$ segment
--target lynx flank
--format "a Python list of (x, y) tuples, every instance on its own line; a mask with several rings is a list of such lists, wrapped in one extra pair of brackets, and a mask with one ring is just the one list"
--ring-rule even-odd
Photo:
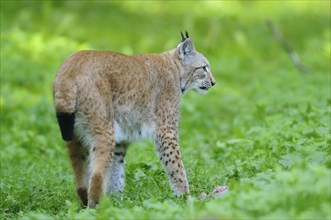
[(202, 94), (206, 93), (215, 83), (208, 61), (204, 56), (196, 51), (186, 31), (186, 36), (182, 35), (182, 40), (177, 48), (160, 54), (147, 54), (127, 56), (119, 53), (102, 51), (81, 51), (73, 54), (65, 60), (53, 83), (53, 93), (57, 117), (62, 136), (68, 145), (69, 155), (76, 179), (76, 188), (82, 204), (89, 207), (95, 207), (103, 193), (111, 193), (123, 190), (125, 178), (124, 173), (124, 158), (129, 144), (136, 141), (150, 137), (154, 140), (161, 161), (176, 195), (189, 194), (188, 182), (181, 156), (178, 140), (178, 127), (180, 99), (187, 90), (194, 90)]

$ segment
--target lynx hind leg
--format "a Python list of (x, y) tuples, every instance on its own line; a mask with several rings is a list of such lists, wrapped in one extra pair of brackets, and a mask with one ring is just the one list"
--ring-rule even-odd
[(113, 152), (115, 147), (114, 140), (114, 135), (112, 129), (101, 129), (105, 131), (94, 136), (93, 141), (93, 145), (90, 154), (91, 154), (90, 159), (90, 171), (91, 173), (89, 182), (88, 197), (88, 207), (93, 208), (98, 204), (100, 197), (106, 190), (107, 176), (107, 172), (110, 166)]
[(178, 142), (178, 140), (175, 127), (167, 126), (169, 127), (162, 128), (156, 137), (156, 143), (158, 148), (157, 148), (160, 158), (160, 160), (167, 174), (174, 193), (178, 196), (185, 194), (189, 194), (189, 188), (188, 181), (186, 175), (180, 152), (180, 148)]
[(120, 143), (115, 145), (115, 148), (110, 168), (109, 167), (108, 173), (107, 192), (110, 194), (118, 192), (123, 191), (125, 183), (125, 165), (124, 161), (128, 144), (129, 143), (123, 142)]
[(80, 201), (83, 206), (87, 206), (88, 200), (87, 194), (88, 186), (88, 176), (87, 161), (88, 153), (81, 145), (79, 141), (75, 138), (72, 139), (74, 140), (67, 142), (69, 155), (71, 163), (74, 173), (76, 181), (76, 190), (78, 195), (80, 199)]

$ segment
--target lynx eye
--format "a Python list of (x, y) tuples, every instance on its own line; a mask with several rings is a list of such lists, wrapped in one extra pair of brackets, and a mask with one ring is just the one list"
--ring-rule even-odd
[(203, 66), (202, 69), (206, 72), (208, 72), (208, 67), (207, 66)]
[(208, 71), (208, 66), (206, 65), (207, 66), (203, 66), (195, 68), (195, 72), (197, 70), (203, 69), (202, 70), (207, 73)]

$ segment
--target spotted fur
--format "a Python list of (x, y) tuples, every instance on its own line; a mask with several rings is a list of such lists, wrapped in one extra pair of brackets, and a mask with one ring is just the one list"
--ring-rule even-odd
[(189, 194), (188, 182), (181, 156), (178, 138), (179, 102), (184, 92), (194, 89), (199, 93), (206, 93), (215, 82), (210, 70), (209, 62), (204, 56), (196, 51), (191, 40), (186, 32), (186, 36), (175, 49), (159, 54), (146, 54), (129, 56), (109, 51), (80, 51), (67, 58), (60, 69), (53, 83), (53, 95), (60, 128), (63, 139), (67, 142), (70, 157), (76, 180), (76, 188), (82, 204), (94, 208), (103, 192), (111, 193), (123, 190), (124, 184), (124, 167), (126, 150), (129, 144), (138, 140), (150, 137), (154, 140), (161, 161), (169, 178), (172, 187), (176, 195)]

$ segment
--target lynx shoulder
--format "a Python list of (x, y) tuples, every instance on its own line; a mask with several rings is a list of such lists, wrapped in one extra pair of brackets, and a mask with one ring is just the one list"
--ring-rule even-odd
[(121, 191), (124, 186), (124, 161), (127, 148), (129, 144), (141, 139), (151, 137), (154, 141), (161, 161), (169, 178), (172, 187), (176, 195), (189, 193), (189, 186), (181, 157), (178, 136), (179, 103), (183, 94), (190, 90), (194, 90), (202, 94), (207, 92), (215, 83), (208, 60), (196, 50), (187, 33), (185, 38), (182, 34), (182, 40), (177, 48), (158, 54), (145, 54), (129, 56), (109, 51), (80, 51), (67, 58), (61, 67), (53, 83), (53, 93), (56, 112), (61, 133), (69, 148), (69, 155), (75, 175), (77, 192), (83, 205), (94, 207), (104, 192), (111, 193)]

